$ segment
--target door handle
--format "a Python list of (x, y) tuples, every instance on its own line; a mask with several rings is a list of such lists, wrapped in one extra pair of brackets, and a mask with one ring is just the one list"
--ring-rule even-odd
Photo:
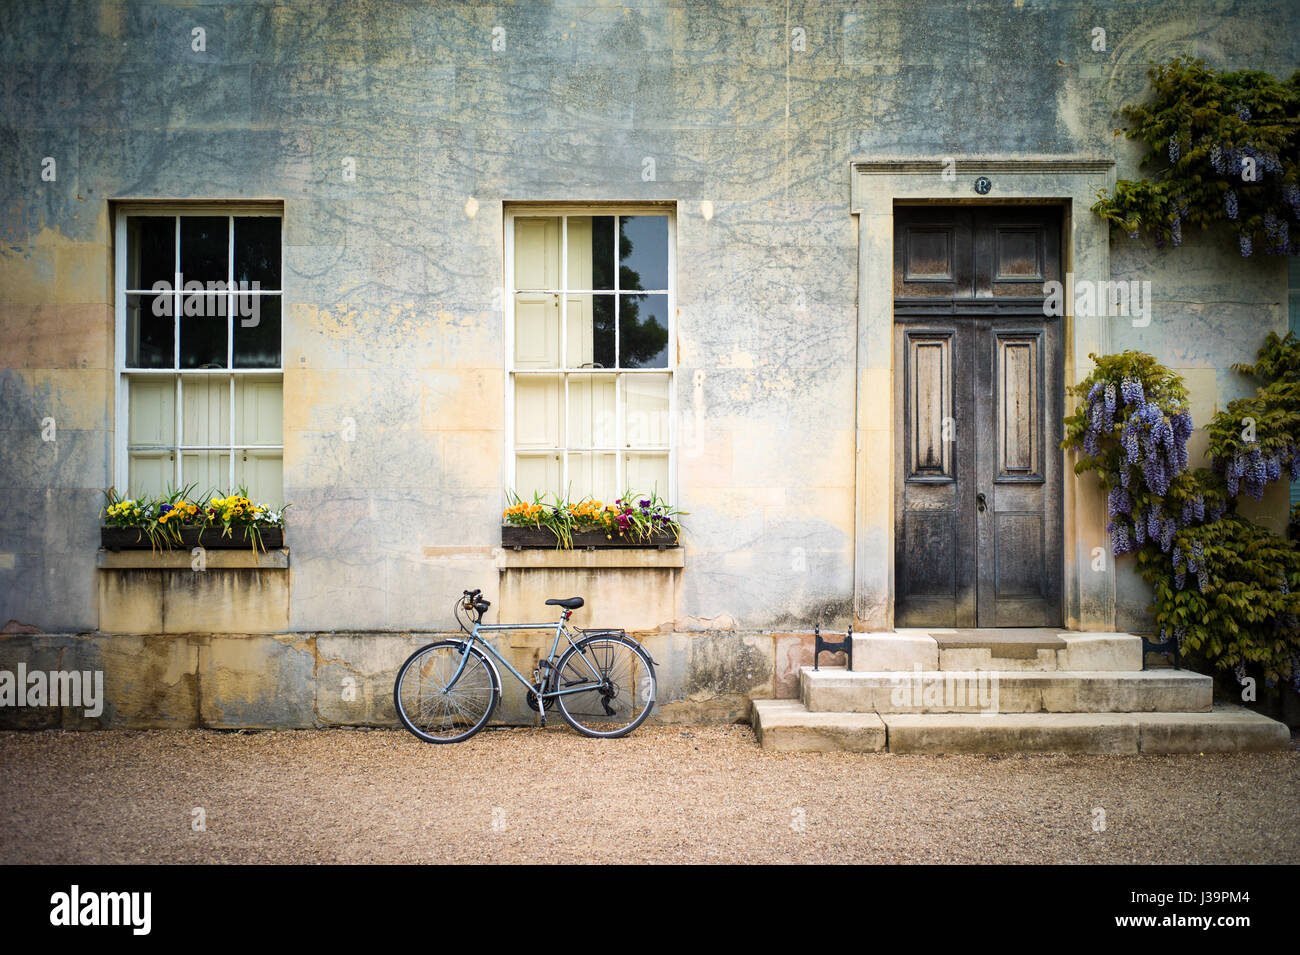
[(982, 513), (986, 508), (986, 499), (984, 493), (977, 493), (976, 504), (977, 502), (977, 510)]

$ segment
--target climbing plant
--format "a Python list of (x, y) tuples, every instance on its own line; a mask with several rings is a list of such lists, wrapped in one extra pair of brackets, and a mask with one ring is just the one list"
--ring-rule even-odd
[(1291, 482), (1300, 479), (1300, 343), (1291, 332), (1284, 339), (1270, 332), (1253, 365), (1235, 364), (1233, 369), (1261, 382), (1254, 396), (1234, 400), (1208, 424), (1209, 451), (1224, 475), (1229, 493), (1235, 496), (1240, 490), (1257, 500), (1262, 498), (1265, 486), (1286, 474)]
[(1082, 399), (1073, 415), (1066, 418), (1063, 446), (1080, 452), (1075, 465), (1076, 473), (1097, 472), (1107, 496), (1108, 530), (1114, 555), (1130, 553), (1152, 542), (1167, 554), (1179, 529), (1221, 515), (1227, 503), (1212, 474), (1206, 468), (1189, 472), (1186, 444), (1194, 428), (1184, 385), (1177, 375), (1142, 352), (1128, 351), (1121, 354), (1102, 357), (1090, 355), (1095, 364), (1092, 373), (1070, 391)]
[(1152, 102), (1125, 106), (1121, 114), (1130, 122), (1126, 137), (1141, 140), (1148, 148), (1138, 167), (1149, 173), (1142, 179), (1117, 181), (1113, 196), (1103, 191), (1091, 210), (1134, 238), (1144, 234), (1160, 247), (1181, 245), (1184, 227), (1225, 227), (1235, 234), (1240, 253), (1295, 254), (1300, 247), (1300, 70), (1284, 82), (1265, 72), (1246, 70), (1225, 72), (1206, 67), (1202, 61), (1177, 59), (1148, 71), (1155, 94)]
[[(1278, 479), (1282, 451), (1290, 447), (1289, 467), (1300, 439), (1300, 418), (1277, 408), (1295, 395), (1286, 385), (1300, 365), (1300, 341), (1269, 336), (1255, 364), (1238, 369), (1263, 381), (1256, 397), (1217, 414), (1210, 424), (1212, 468), (1190, 469), (1186, 444), (1194, 427), (1181, 378), (1146, 354), (1132, 351), (1094, 359), (1095, 369), (1071, 391), (1082, 400), (1066, 420), (1063, 447), (1077, 452), (1076, 473), (1096, 472), (1106, 493), (1112, 555), (1135, 553), (1138, 571), (1153, 590), (1153, 614), (1162, 639), (1175, 638), (1183, 652), (1198, 654), (1217, 668), (1235, 671), (1239, 679), (1258, 669), (1269, 686), (1288, 678), (1300, 692), (1300, 546), (1234, 512), (1238, 491), (1253, 492), (1256, 480)], [(1243, 407), (1258, 413), (1251, 442), (1245, 440), (1238, 415)], [(1255, 457), (1264, 462), (1261, 478)]]

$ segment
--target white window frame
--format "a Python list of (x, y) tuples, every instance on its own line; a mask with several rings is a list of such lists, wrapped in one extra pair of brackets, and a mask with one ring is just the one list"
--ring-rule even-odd
[[(614, 375), (616, 384), (615, 414), (616, 448), (576, 449), (616, 454), (616, 485), (620, 494), (626, 489), (626, 454), (638, 451), (659, 452), (659, 447), (636, 449), (625, 447), (623, 376), (648, 374), (668, 377), (668, 488), (659, 488), (659, 495), (675, 506), (677, 502), (677, 424), (676, 395), (677, 365), (676, 230), (677, 212), (676, 203), (627, 204), (602, 203), (531, 204), (522, 202), (507, 204), (504, 210), (504, 273), (501, 286), (504, 329), (506, 384), (505, 433), (507, 468), (507, 487), (526, 494), (530, 491), (516, 486), (515, 384), (518, 375), (562, 377), (564, 384), (563, 420), (565, 432), (560, 485), (567, 492), (570, 454), (577, 452), (569, 447), (569, 382), (574, 374)], [(666, 366), (661, 368), (627, 369), (617, 368), (618, 338), (615, 334), (616, 367), (611, 369), (568, 368), (568, 294), (614, 294), (609, 290), (564, 289), (568, 275), (568, 217), (660, 215), (667, 218), (667, 264), (668, 333)], [(516, 369), (515, 364), (515, 219), (543, 216), (561, 216), (560, 248), (561, 265), (559, 290), (524, 290), (534, 292), (558, 292), (560, 300), (560, 365), (552, 369)], [(616, 254), (614, 265), (617, 284), (619, 265)], [(647, 493), (651, 488), (632, 488)]]
[[(283, 437), (280, 445), (231, 444), (227, 446), (200, 447), (183, 445), (183, 376), (219, 376), (228, 378), (230, 436), (233, 443), (235, 423), (235, 379), (241, 377), (279, 378), (283, 390), (284, 376), (284, 342), (287, 319), (284, 259), (284, 205), (283, 201), (245, 202), (124, 201), (114, 203), (114, 324), (115, 346), (114, 390), (114, 486), (123, 496), (133, 492), (129, 487), (130, 377), (172, 377), (176, 385), (172, 486), (180, 489), (183, 451), (229, 451), (227, 487), (234, 487), (236, 452), (244, 450), (279, 450), (283, 469)], [(173, 368), (155, 369), (127, 368), (126, 363), (127, 290), (126, 279), (128, 274), (127, 221), (130, 216), (246, 216), (280, 218), (280, 290), (266, 290), (280, 298), (280, 361), (277, 367), (202, 369), (180, 369), (179, 360), (182, 289), (173, 289), (174, 339)], [(227, 321), (231, 323), (227, 340), (227, 365), (233, 365), (234, 288), (227, 288)], [(233, 231), (228, 252), (228, 282), (234, 277)], [(179, 246), (176, 260), (179, 267)]]

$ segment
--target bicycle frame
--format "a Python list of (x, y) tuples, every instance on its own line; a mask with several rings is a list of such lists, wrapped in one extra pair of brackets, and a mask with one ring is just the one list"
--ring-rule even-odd
[[(548, 692), (541, 692), (545, 681), (540, 679), (536, 687), (526, 678), (480, 634), (487, 632), (522, 631), (550, 631), (550, 623), (509, 625), (505, 624), (487, 625), (477, 621), (465, 644), (466, 649), (477, 644), (487, 651), (495, 660), (501, 664), (525, 687), (533, 691), (542, 699), (588, 691), (592, 688), (588, 685), (567, 689), (558, 689)], [(565, 618), (555, 624), (555, 636), (551, 651), (546, 660), (551, 662), (557, 659), (561, 636), (565, 638), (570, 646), (576, 648), (576, 644), (565, 625)], [(458, 668), (447, 684), (448, 689), (456, 684), (469, 658), (468, 652), (464, 652)], [(596, 681), (600, 681), (601, 677), (582, 653), (577, 653), (578, 658), (582, 659)]]

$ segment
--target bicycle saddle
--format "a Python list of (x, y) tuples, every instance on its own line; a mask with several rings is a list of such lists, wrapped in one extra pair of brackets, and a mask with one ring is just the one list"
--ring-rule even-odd
[(581, 608), (584, 604), (584, 599), (581, 597), (573, 597), (564, 599), (552, 598), (545, 601), (546, 605), (555, 605), (571, 611)]

